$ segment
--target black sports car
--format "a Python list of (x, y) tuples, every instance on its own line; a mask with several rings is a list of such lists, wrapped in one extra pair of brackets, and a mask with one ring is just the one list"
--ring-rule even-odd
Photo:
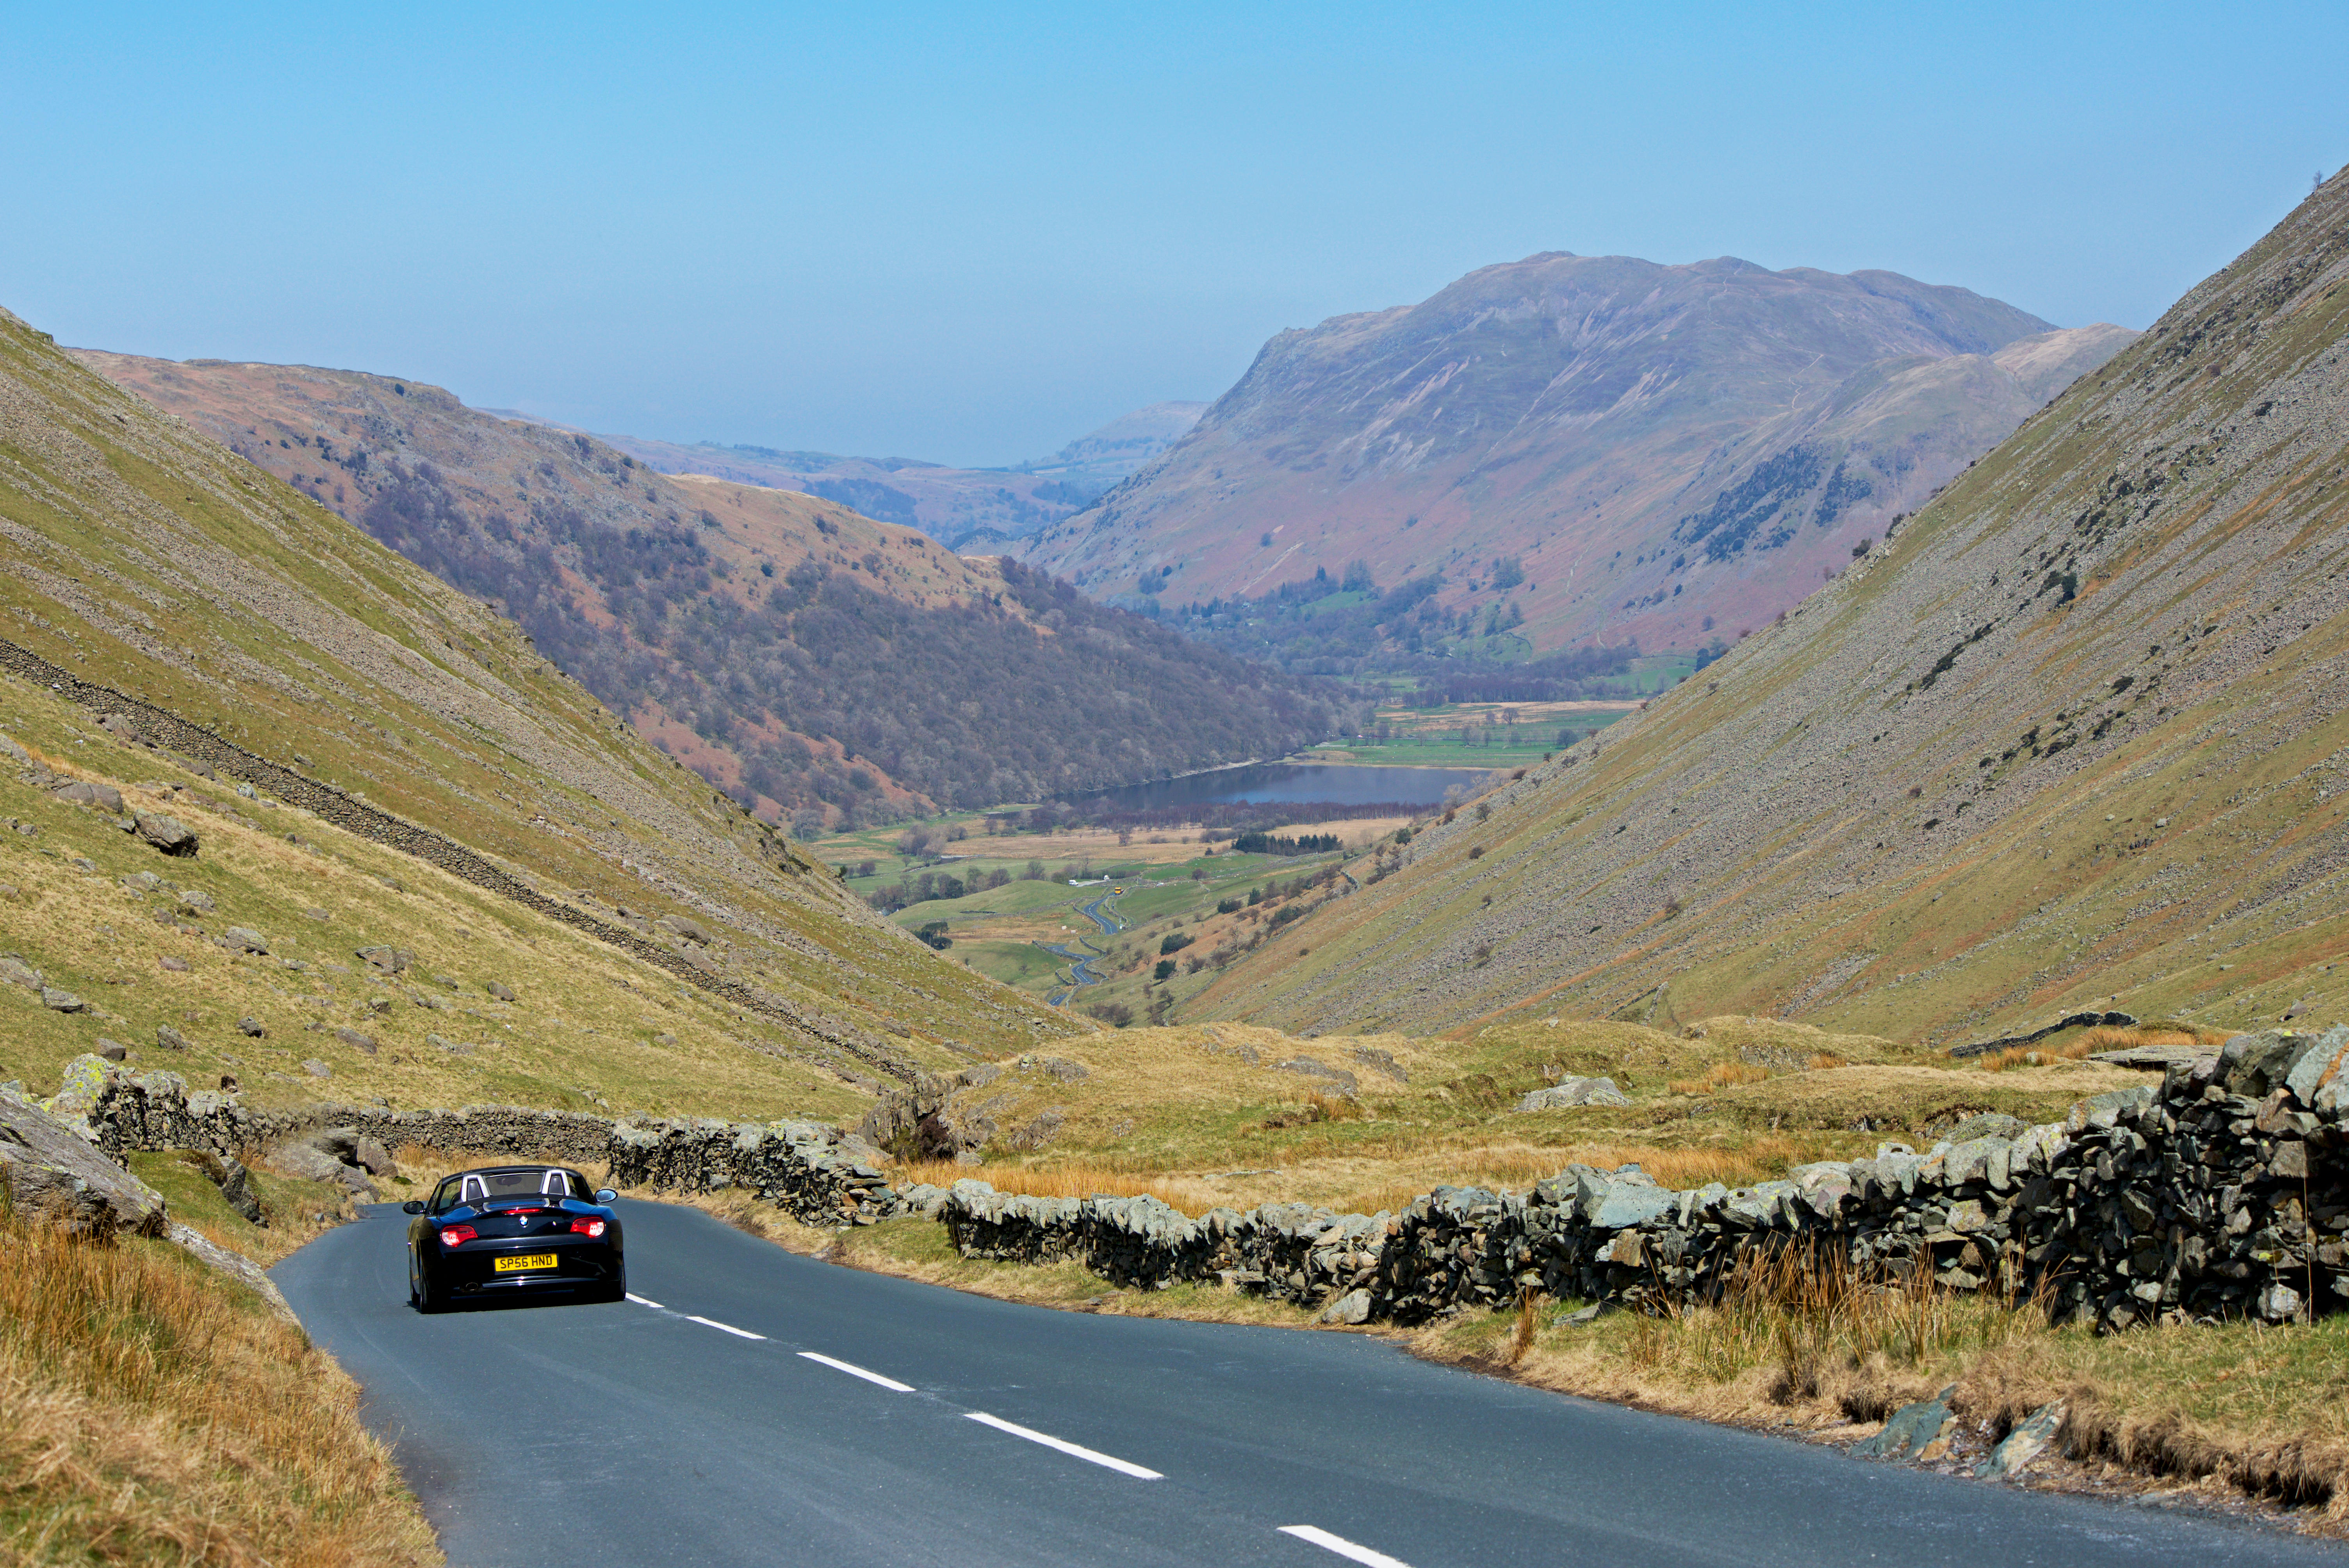
[(429, 1200), (409, 1202), (403, 1208), (412, 1218), (408, 1239), (410, 1304), (422, 1312), (435, 1312), (460, 1299), (481, 1299), (512, 1291), (558, 1288), (605, 1300), (619, 1300), (626, 1289), (621, 1226), (610, 1205), (617, 1195), (610, 1190), (594, 1190), (577, 1171), (541, 1164), (513, 1164), (459, 1171), (441, 1181)]

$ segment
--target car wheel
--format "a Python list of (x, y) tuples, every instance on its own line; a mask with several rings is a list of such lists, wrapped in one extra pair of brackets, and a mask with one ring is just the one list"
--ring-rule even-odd
[(626, 1298), (627, 1292), (625, 1264), (621, 1264), (612, 1283), (605, 1287), (601, 1299), (611, 1302), (620, 1302)]
[(413, 1292), (414, 1305), (419, 1313), (428, 1315), (440, 1312), (446, 1305), (442, 1293), (438, 1289), (429, 1269), (419, 1266)]

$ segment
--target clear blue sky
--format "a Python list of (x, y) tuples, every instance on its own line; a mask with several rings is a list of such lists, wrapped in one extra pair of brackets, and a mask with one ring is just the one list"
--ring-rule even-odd
[(69, 343), (166, 356), (293, 361), (394, 373), (600, 430), (999, 464), (1037, 455), (1138, 404), (1220, 395), (1275, 330), (1420, 298), (1474, 267), (1544, 250), (1901, 272), (1993, 294), (2065, 325), (2106, 318), (2139, 327), (2267, 228), (2349, 154), (2340, 84), (2349, 7), (2328, 5), (1767, 6), (766, 5), (39, 6), (9, 7), (0, 139), (0, 302)]

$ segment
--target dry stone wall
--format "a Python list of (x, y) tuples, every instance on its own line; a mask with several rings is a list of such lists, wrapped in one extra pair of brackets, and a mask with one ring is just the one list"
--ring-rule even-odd
[(70, 1063), (60, 1091), (45, 1108), (116, 1161), (133, 1150), (201, 1149), (227, 1157), (336, 1131), (392, 1150), (413, 1144), (426, 1149), (607, 1164), (617, 1185), (703, 1191), (741, 1186), (811, 1223), (869, 1223), (907, 1207), (877, 1167), (878, 1154), (855, 1135), (816, 1123), (784, 1121), (762, 1125), (705, 1119), (615, 1120), (579, 1113), (483, 1105), (453, 1110), (394, 1110), (378, 1106), (317, 1105), (280, 1111), (247, 1107), (237, 1095), (189, 1089), (178, 1075), (161, 1071), (133, 1075), (95, 1055)]
[(2162, 1080), (2081, 1101), (2063, 1123), (2027, 1128), (2009, 1118), (1982, 1117), (1926, 1153), (1887, 1143), (1869, 1160), (1809, 1165), (1748, 1189), (1667, 1190), (1631, 1165), (1611, 1171), (1577, 1166), (1522, 1194), (1441, 1187), (1399, 1214), (1362, 1216), (1279, 1204), (1244, 1214), (1220, 1209), (1195, 1221), (1152, 1199), (1035, 1199), (957, 1181), (939, 1212), (964, 1255), (1032, 1262), (1074, 1259), (1117, 1283), (1145, 1288), (1214, 1278), (1355, 1321), (1419, 1322), (1461, 1307), (1502, 1305), (1527, 1290), (1597, 1303), (1667, 1305), (1718, 1296), (1742, 1256), (1756, 1248), (1817, 1247), (1869, 1275), (1906, 1279), (1920, 1269), (1951, 1289), (1993, 1288), (2044, 1299), (2057, 1318), (2117, 1328), (2146, 1320), (2296, 1319), (2349, 1307), (2349, 1129), (2344, 1126), (2349, 1026), (2318, 1037), (2273, 1032), (2234, 1038), (2220, 1055), (2173, 1063)]
[(1344, 1214), (1298, 1203), (1188, 1216), (1151, 1197), (1046, 1198), (1001, 1192), (982, 1181), (894, 1189), (866, 1138), (812, 1122), (629, 1121), (502, 1106), (426, 1112), (336, 1105), (265, 1112), (160, 1073), (132, 1076), (95, 1056), (78, 1058), (49, 1108), (108, 1153), (172, 1146), (231, 1154), (336, 1127), (381, 1143), (606, 1161), (616, 1183), (676, 1191), (745, 1188), (811, 1223), (866, 1223), (912, 1212), (937, 1218), (963, 1255), (1030, 1264), (1073, 1261), (1130, 1289), (1211, 1281), (1323, 1311), (1334, 1321), (1413, 1324), (1463, 1308), (1499, 1306), (1529, 1291), (1595, 1303), (1653, 1307), (1715, 1298), (1754, 1251), (1812, 1247), (1877, 1278), (1930, 1277), (1952, 1290), (1992, 1289), (2044, 1301), (2056, 1318), (2119, 1329), (2142, 1321), (2302, 1320), (2349, 1305), (2349, 1026), (2316, 1036), (2273, 1031), (2233, 1038), (2220, 1054), (2172, 1062), (2161, 1079), (2080, 1101), (2063, 1122), (2027, 1128), (2011, 1117), (1980, 1116), (1927, 1152), (1886, 1143), (1869, 1160), (1812, 1164), (1749, 1188), (1666, 1189), (1632, 1165), (1608, 1171), (1578, 1165), (1523, 1193), (1441, 1187), (1398, 1213)]

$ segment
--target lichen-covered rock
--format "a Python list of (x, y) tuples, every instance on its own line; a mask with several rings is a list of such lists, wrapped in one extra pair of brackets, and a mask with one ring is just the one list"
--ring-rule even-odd
[(98, 1240), (121, 1233), (160, 1236), (166, 1222), (166, 1204), (160, 1194), (110, 1160), (69, 1124), (39, 1105), (9, 1091), (0, 1090), (0, 1182), (15, 1210)]

